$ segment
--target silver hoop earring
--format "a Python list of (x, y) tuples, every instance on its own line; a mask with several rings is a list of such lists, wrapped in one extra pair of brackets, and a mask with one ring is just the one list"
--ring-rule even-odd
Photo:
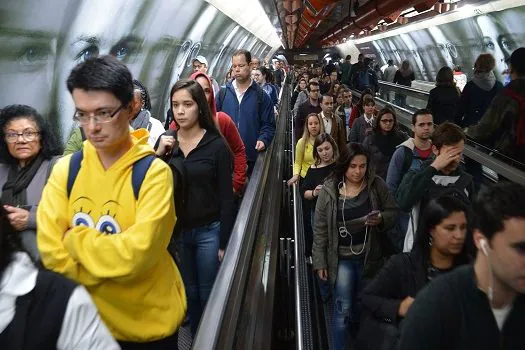
[(429, 246), (431, 247), (433, 245), (433, 241), (432, 236), (429, 236)]

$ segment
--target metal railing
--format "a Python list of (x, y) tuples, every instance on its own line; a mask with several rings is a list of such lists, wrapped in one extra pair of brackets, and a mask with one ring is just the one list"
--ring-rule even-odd
[[(287, 118), (279, 116), (277, 131), (271, 146), (263, 153), (259, 154), (243, 198), (228, 244), (225, 255), (220, 267), (193, 343), (192, 349), (230, 349), (239, 348), (261, 349), (268, 348), (271, 342), (273, 307), (273, 299), (278, 243), (277, 238), (280, 206), (274, 203), (282, 203), (282, 172), (278, 168), (283, 166), (282, 153)], [(288, 112), (281, 104), (281, 114)], [(282, 88), (281, 97), (289, 91)]]

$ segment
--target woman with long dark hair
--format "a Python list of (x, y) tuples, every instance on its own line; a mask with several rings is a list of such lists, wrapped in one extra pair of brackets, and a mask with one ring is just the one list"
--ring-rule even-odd
[(50, 125), (34, 108), (24, 105), (11, 105), (3, 108), (0, 112), (0, 180), (1, 198), (8, 213), (12, 225), (19, 233), (24, 247), (33, 259), (39, 259), (39, 254), (36, 244), (36, 214), (43, 190), (53, 166), (61, 153), (61, 147)]
[(333, 290), (334, 308), (332, 336), (334, 350), (347, 349), (349, 344), (349, 334), (351, 321), (356, 322), (357, 296), (362, 278), (373, 278), (376, 272), (381, 266), (385, 257), (382, 251), (386, 231), (394, 225), (397, 215), (397, 205), (383, 180), (372, 173), (370, 165), (370, 157), (363, 145), (351, 143), (347, 151), (341, 155), (332, 174), (325, 182), (320, 191), (316, 206), (314, 220), (313, 267), (321, 280), (329, 280)]
[(217, 128), (204, 92), (200, 84), (194, 80), (184, 79), (179, 81), (170, 89), (171, 106), (178, 130), (171, 130), (161, 138), (156, 154), (165, 157), (173, 170), (176, 184), (175, 195), (176, 211), (178, 219), (177, 226), (182, 235), (179, 250), (181, 272), (185, 284), (192, 335), (195, 334), (202, 314), (209, 296), (233, 226), (232, 156), (230, 150)]
[(375, 278), (364, 290), (362, 294), (362, 301), (365, 315), (359, 337), (360, 349), (372, 349), (376, 350), (393, 349), (393, 345), (397, 342), (399, 324), (403, 319), (420, 290), (431, 280), (439, 275), (446, 273), (461, 265), (469, 262), (466, 245), (468, 221), (468, 208), (456, 198), (444, 196), (430, 201), (423, 214), (421, 223), (418, 228), (413, 248), (410, 253), (403, 253), (393, 256)]
[(396, 147), (408, 139), (408, 136), (401, 132), (397, 126), (397, 120), (395, 111), (393, 109), (386, 107), (379, 112), (378, 116), (374, 120), (374, 127), (372, 133), (367, 137), (363, 143), (371, 153), (373, 166), (376, 174), (386, 181), (386, 178), (389, 164)]
[(460, 95), (461, 93), (454, 81), (454, 77), (452, 69), (450, 67), (444, 66), (438, 72), (436, 78), (436, 87), (430, 90), (429, 96), (427, 104), (427, 109), (431, 110), (433, 116), (434, 124), (438, 125), (446, 121), (454, 122), (457, 108), (460, 100)]
[(300, 188), (303, 197), (310, 205), (302, 210), (310, 210), (310, 214), (304, 216), (310, 220), (311, 225), (306, 237), (306, 255), (311, 257), (311, 252), (313, 241), (311, 229), (313, 225), (314, 212), (318, 196), (323, 186), (324, 180), (330, 175), (334, 168), (335, 162), (339, 155), (337, 144), (333, 138), (327, 133), (322, 133), (316, 137), (313, 146), (313, 156), (314, 162), (307, 171)]

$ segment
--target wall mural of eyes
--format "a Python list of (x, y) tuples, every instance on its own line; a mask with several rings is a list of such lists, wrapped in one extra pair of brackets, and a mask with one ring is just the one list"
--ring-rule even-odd
[[(424, 29), (420, 29), (409, 33), (416, 47), (406, 47), (406, 41), (398, 40), (399, 36), (389, 37), (377, 40), (380, 44), (374, 45), (378, 59), (384, 56), (392, 58), (398, 67), (403, 59), (410, 59), (412, 64), (421, 59), (424, 63), (420, 66), (421, 74), (416, 74), (416, 79), (434, 81), (438, 70), (445, 65), (452, 67), (459, 64), (470, 80), (473, 73), (472, 67), (478, 55), (482, 53), (490, 53), (496, 58), (496, 66), (495, 73), (498, 80), (503, 81), (504, 73), (508, 68), (505, 62), (514, 50), (525, 45), (525, 6), (510, 8), (502, 11), (484, 14)], [(359, 50), (368, 50), (371, 45), (367, 42), (356, 45)], [(376, 47), (390, 48), (381, 52)], [(376, 62), (384, 66), (387, 62)], [(413, 68), (418, 66), (413, 64)]]
[[(242, 41), (259, 53), (268, 52), (271, 48), (220, 11), (210, 8), (210, 4), (204, 0), (157, 0), (153, 2), (137, 0), (53, 0), (53, 7), (42, 7), (37, 11), (32, 10), (39, 3), (35, 0), (1, 0), (0, 7), (0, 71), (3, 84), (8, 84), (11, 88), (0, 95), (0, 107), (14, 103), (25, 103), (35, 107), (44, 115), (48, 115), (61, 138), (65, 143), (73, 126), (71, 119), (73, 107), (65, 82), (69, 73), (74, 66), (91, 58), (109, 54), (127, 64), (134, 77), (144, 81), (153, 97), (153, 116), (163, 121), (167, 110), (165, 101), (172, 84), (181, 77), (186, 77), (191, 71), (191, 60), (199, 54), (205, 55), (209, 63), (214, 63), (209, 72), (222, 83), (228, 69), (232, 53)], [(118, 228), (109, 219), (99, 225), (106, 227), (108, 232)], [(201, 29), (196, 31), (197, 22)], [(96, 223), (89, 222), (90, 227)]]

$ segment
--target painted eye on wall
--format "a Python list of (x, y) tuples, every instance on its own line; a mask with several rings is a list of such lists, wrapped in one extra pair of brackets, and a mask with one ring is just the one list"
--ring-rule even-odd
[(78, 212), (73, 216), (71, 225), (72, 227), (83, 226), (94, 228), (94, 222), (90, 215), (86, 213), (82, 212)]
[(105, 215), (101, 216), (97, 223), (96, 228), (98, 231), (104, 234), (117, 234), (121, 232), (121, 229), (118, 223), (113, 216), (109, 215)]
[(95, 45), (91, 45), (79, 52), (75, 59), (79, 61), (79, 62), (83, 62), (91, 58), (96, 57), (99, 55), (99, 50), (98, 46)]

